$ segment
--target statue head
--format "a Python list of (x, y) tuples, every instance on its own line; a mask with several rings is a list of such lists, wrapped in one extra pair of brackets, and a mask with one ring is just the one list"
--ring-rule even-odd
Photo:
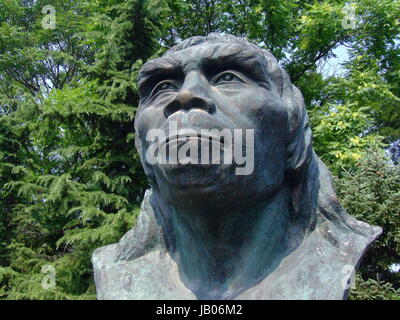
[[(372, 227), (349, 216), (337, 199), (329, 171), (312, 149), (312, 135), (302, 94), (291, 82), (289, 77), (269, 51), (262, 49), (242, 38), (212, 33), (208, 35), (189, 38), (167, 51), (162, 57), (146, 62), (139, 73), (139, 89), (140, 103), (135, 120), (136, 144), (146, 174), (151, 184), (151, 191), (146, 193), (139, 219), (135, 227), (120, 240), (116, 260), (133, 260), (159, 248), (177, 261), (184, 284), (201, 297), (232, 297), (261, 281), (278, 266), (282, 258), (301, 248), (306, 255), (315, 257), (303, 265), (309, 273), (319, 261), (314, 249), (322, 242), (328, 243), (326, 256), (333, 261), (343, 253), (343, 265), (348, 259), (353, 266), (359, 261), (361, 252), (381, 233), (380, 227)], [(207, 160), (215, 149), (220, 153), (220, 161), (203, 163), (200, 159), (206, 153)], [(212, 262), (207, 265), (201, 255), (201, 251)], [(297, 255), (291, 255), (295, 266)], [(246, 264), (243, 257), (247, 257), (251, 263)], [(236, 161), (241, 155), (246, 161)], [(328, 272), (337, 273), (333, 266)], [(208, 291), (216, 287), (214, 295)], [(298, 287), (310, 285), (301, 282)], [(228, 291), (229, 285), (237, 289)], [(298, 275), (304, 271), (296, 268)], [(177, 162), (171, 161), (178, 154)], [(187, 157), (188, 150), (193, 153)]]
[[(243, 199), (254, 201), (271, 196), (284, 183), (296, 184), (304, 173), (312, 157), (311, 132), (302, 96), (298, 89), (292, 85), (287, 74), (278, 64), (276, 60), (267, 50), (263, 50), (243, 39), (227, 35), (211, 34), (206, 37), (194, 37), (184, 41), (168, 51), (160, 58), (149, 61), (143, 66), (139, 76), (140, 106), (135, 120), (136, 136), (136, 146), (141, 156), (143, 167), (152, 184), (166, 193), (209, 196), (216, 192), (225, 198), (240, 191)], [(154, 141), (146, 141), (150, 130), (161, 129), (166, 137), (184, 133), (190, 130), (199, 134), (197, 140), (201, 140), (201, 131), (205, 129), (220, 132), (227, 131), (233, 141), (233, 149), (243, 148), (247, 155), (251, 154), (243, 170), (245, 174), (238, 174), (238, 164), (234, 162), (209, 165), (188, 163), (184, 165), (152, 164), (148, 161), (149, 149)], [(240, 142), (234, 133), (242, 130)], [(254, 136), (254, 145), (249, 138), (251, 132)], [(170, 132), (172, 122), (177, 132)]]
[[(143, 65), (139, 75), (140, 105), (135, 119), (136, 143), (145, 172), (153, 187), (160, 189), (168, 197), (173, 198), (175, 194), (186, 195), (192, 199), (197, 195), (201, 198), (215, 194), (220, 198), (232, 198), (228, 202), (236, 205), (235, 199), (247, 205), (245, 199), (252, 202), (269, 197), (283, 185), (290, 186), (292, 202), (295, 211), (304, 216), (309, 226), (315, 225), (317, 215), (347, 229), (354, 222), (341, 206), (336, 198), (330, 173), (314, 152), (312, 146), (312, 135), (302, 94), (291, 82), (289, 77), (270, 52), (238, 37), (212, 33), (207, 36), (198, 36), (187, 39), (170, 49), (160, 58), (151, 60)], [(150, 164), (145, 157), (151, 142), (145, 139), (150, 129), (161, 129), (166, 136), (192, 129), (199, 133), (201, 129), (254, 130), (254, 168), (249, 174), (239, 175), (235, 173), (236, 164), (203, 165), (199, 164), (175, 165)], [(169, 132), (171, 122), (175, 122), (177, 132)], [(362, 232), (356, 223), (353, 227)]]

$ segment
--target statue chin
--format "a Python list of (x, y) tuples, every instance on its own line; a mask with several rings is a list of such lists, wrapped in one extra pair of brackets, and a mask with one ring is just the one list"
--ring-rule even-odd
[(204, 189), (209, 189), (215, 187), (219, 188), (233, 180), (235, 175), (234, 172), (235, 168), (235, 164), (197, 164), (189, 163), (187, 164), (158, 164), (157, 167), (160, 178), (175, 188), (179, 188), (179, 192), (185, 193), (186, 190), (195, 189), (198, 194), (199, 188)]

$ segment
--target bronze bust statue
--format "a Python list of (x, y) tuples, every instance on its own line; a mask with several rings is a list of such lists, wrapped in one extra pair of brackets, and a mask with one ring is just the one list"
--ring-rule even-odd
[[(380, 227), (372, 227), (349, 216), (337, 200), (329, 171), (313, 151), (311, 130), (301, 92), (292, 84), (287, 74), (279, 65), (271, 53), (237, 37), (212, 33), (205, 37), (201, 36), (190, 38), (170, 49), (160, 58), (144, 63), (139, 76), (140, 105), (135, 119), (136, 145), (151, 186), (146, 192), (136, 226), (117, 243), (97, 249), (92, 256), (98, 299), (345, 299), (348, 293), (349, 268), (356, 268), (368, 246), (381, 232)], [(251, 163), (235, 162), (205, 162), (195, 161), (200, 155), (195, 152), (201, 141), (211, 150), (228, 154), (226, 149), (227, 137), (234, 137), (232, 144)], [(185, 144), (185, 154), (191, 150), (193, 154), (186, 161), (171, 162), (173, 148), (178, 149)], [(148, 156), (154, 153), (156, 158), (167, 145), (171, 149), (163, 153), (164, 161), (155, 161)], [(148, 139), (148, 132), (160, 133), (156, 140)], [(237, 134), (240, 130), (253, 133), (252, 137)]]

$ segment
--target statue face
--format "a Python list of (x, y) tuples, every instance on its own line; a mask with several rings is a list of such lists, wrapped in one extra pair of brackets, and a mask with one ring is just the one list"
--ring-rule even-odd
[[(135, 120), (135, 125), (141, 144), (141, 154), (143, 163), (156, 179), (158, 186), (166, 192), (191, 193), (208, 193), (216, 191), (230, 193), (238, 190), (242, 194), (248, 193), (252, 197), (261, 193), (272, 193), (283, 181), (286, 162), (286, 151), (288, 135), (288, 115), (287, 108), (268, 72), (270, 67), (261, 50), (233, 43), (209, 43), (205, 42), (173, 53), (168, 53), (162, 57), (148, 62), (142, 68), (139, 81), (140, 101), (139, 110)], [(171, 131), (171, 122), (176, 126), (178, 134), (188, 129), (198, 132), (202, 129), (228, 130), (232, 132), (236, 129), (254, 129), (254, 170), (248, 175), (239, 175), (235, 173), (236, 163), (227, 164), (189, 164), (183, 165), (157, 164), (151, 165), (143, 158), (152, 142), (146, 141), (146, 134), (152, 129), (160, 129), (168, 136), (176, 133)], [(242, 143), (246, 144), (245, 132)]]

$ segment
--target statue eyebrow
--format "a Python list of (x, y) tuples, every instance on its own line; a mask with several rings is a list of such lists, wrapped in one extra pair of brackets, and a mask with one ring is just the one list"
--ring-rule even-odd
[(228, 53), (222, 53), (218, 54), (218, 51), (209, 56), (211, 57), (205, 58), (202, 66), (205, 73), (208, 73), (207, 70), (211, 70), (212, 73), (217, 73), (229, 69), (231, 69), (243, 72), (249, 75), (256, 80), (262, 81), (266, 80), (267, 67), (263, 64), (268, 61), (262, 62), (259, 52), (247, 52), (244, 50), (235, 50), (234, 52)]
[(143, 79), (141, 78), (146, 78), (154, 74), (164, 73), (167, 72), (175, 71), (178, 69), (182, 69), (181, 65), (178, 61), (170, 59), (163, 58), (159, 58), (148, 62), (144, 64), (139, 75), (139, 80)]
[[(264, 82), (267, 80), (267, 71), (266, 60), (262, 61), (262, 54), (253, 50), (249, 51), (248, 48), (241, 46), (224, 44), (213, 48), (209, 51), (203, 52), (203, 60), (201, 64), (201, 69), (206, 75), (213, 76), (222, 71), (230, 69), (242, 72), (251, 78), (257, 81)], [(167, 56), (152, 60), (144, 64), (139, 74), (138, 80), (139, 94), (140, 98), (148, 96), (154, 86), (159, 82), (165, 79), (175, 79), (184, 78), (185, 65), (191, 61), (181, 61), (181, 59), (175, 59), (171, 56)]]
[(138, 81), (139, 90), (140, 96), (147, 96), (147, 91), (152, 90), (153, 86), (164, 79), (169, 78), (175, 79), (183, 76), (183, 70), (181, 65), (178, 61), (171, 59), (163, 58), (163, 57), (151, 61), (145, 64), (142, 68), (139, 74)]

